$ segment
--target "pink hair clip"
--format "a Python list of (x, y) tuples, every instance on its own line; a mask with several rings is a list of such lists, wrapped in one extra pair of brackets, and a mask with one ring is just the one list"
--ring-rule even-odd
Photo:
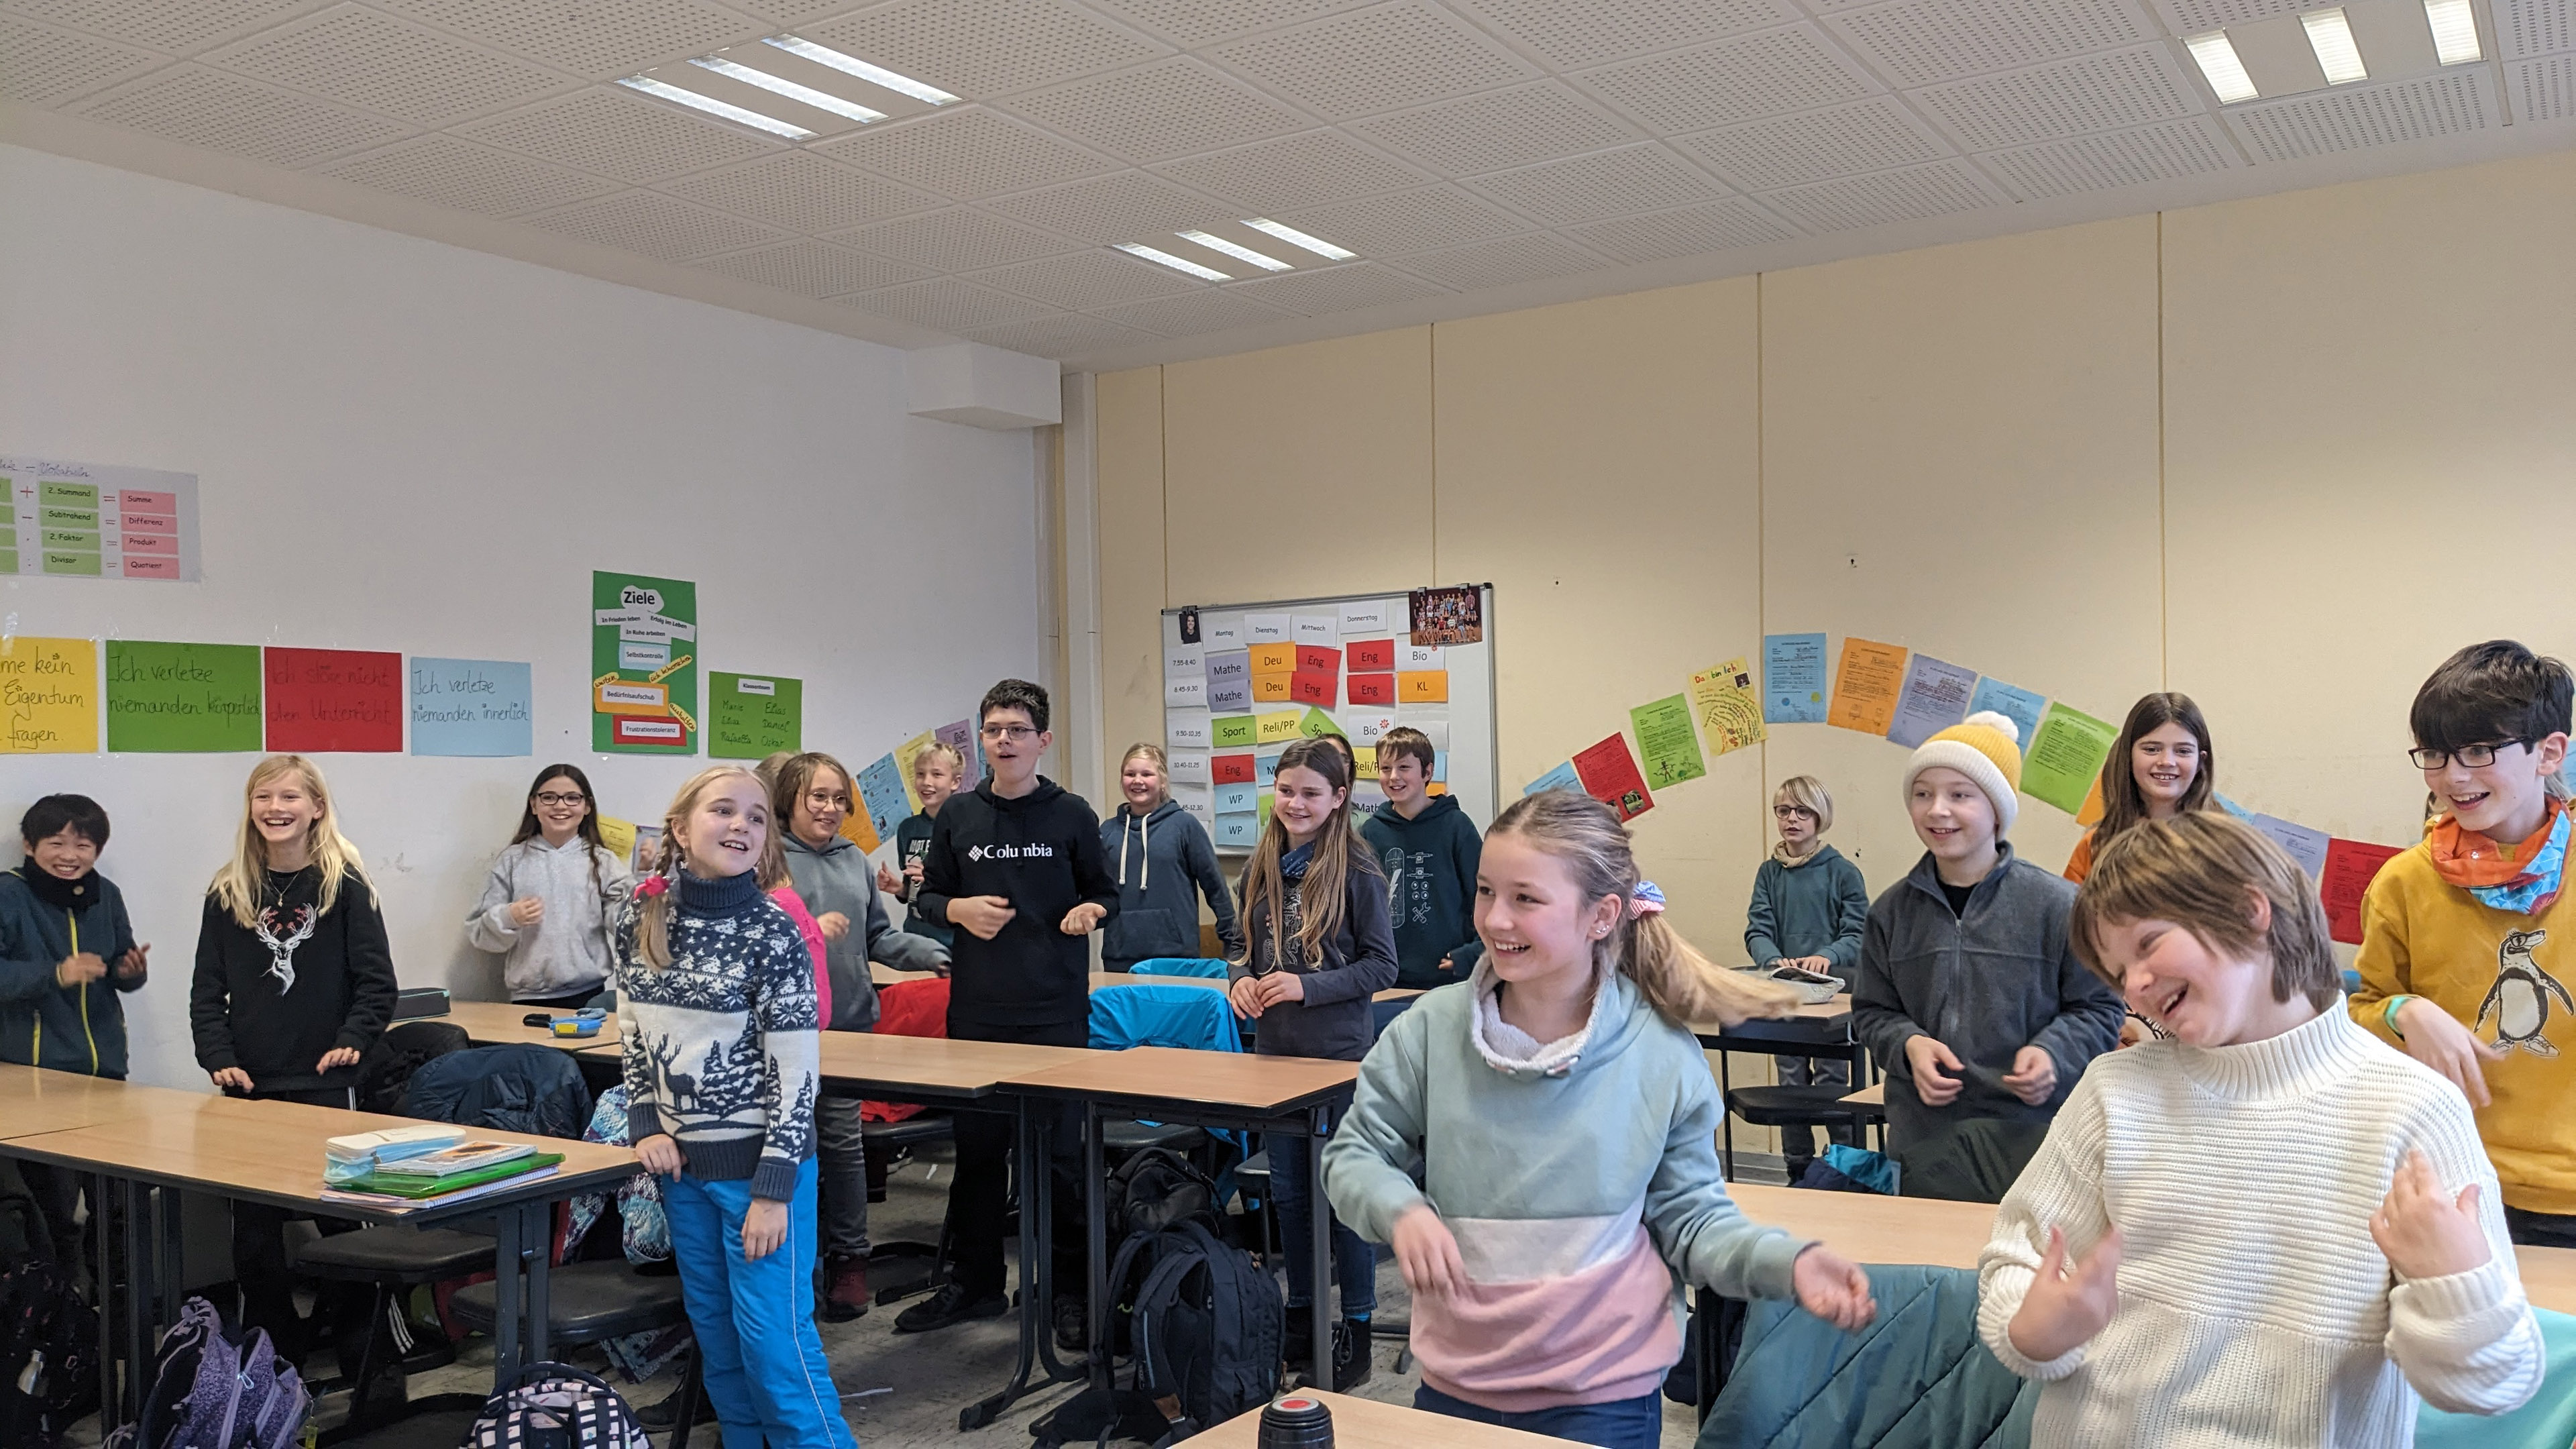
[(637, 886), (636, 893), (639, 898), (648, 898), (661, 895), (669, 889), (670, 882), (668, 877), (658, 874), (648, 878)]

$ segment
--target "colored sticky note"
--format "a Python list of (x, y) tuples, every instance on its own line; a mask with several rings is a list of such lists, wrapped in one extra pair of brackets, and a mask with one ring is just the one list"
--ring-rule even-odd
[(1277, 768), (1284, 751), (1264, 751), (1256, 753), (1254, 760), (1254, 775), (1256, 783), (1266, 787), (1275, 782)]
[(1399, 645), (1397, 668), (1404, 670), (1437, 670), (1446, 668), (1445, 646), (1414, 643)]
[(1217, 814), (1212, 832), (1214, 844), (1221, 849), (1250, 851), (1257, 842), (1261, 822), (1258, 816), (1252, 813)]
[(1388, 672), (1362, 674), (1355, 673), (1348, 676), (1346, 682), (1349, 703), (1356, 705), (1388, 705), (1396, 701), (1396, 675)]
[(1217, 785), (1232, 783), (1252, 783), (1256, 778), (1255, 756), (1250, 753), (1220, 753), (1211, 758), (1212, 782)]
[(2398, 848), (2337, 838), (2330, 840), (2320, 883), (2320, 892), (2329, 922), (2332, 940), (2358, 945), (2364, 938), (2362, 906), (2369, 885), (2387, 861), (2402, 853)]
[(1884, 644), (1852, 636), (1845, 639), (1826, 723), (1883, 738), (1890, 729), (1908, 652), (1904, 647)]
[(1257, 818), (1258, 827), (1265, 831), (1272, 818), (1275, 806), (1275, 794), (1266, 789), (1257, 799)]
[(403, 670), (399, 653), (271, 647), (264, 651), (265, 748), (272, 752), (400, 752), (403, 747)]
[(1308, 707), (1300, 718), (1299, 733), (1301, 737), (1311, 739), (1329, 735), (1346, 737), (1340, 723), (1322, 709)]
[(92, 753), (98, 749), (99, 674), (97, 648), (92, 640), (11, 635), (0, 637), (0, 720), (6, 720), (5, 753)]
[(1341, 651), (1335, 648), (1312, 644), (1302, 643), (1294, 650), (1294, 668), (1300, 672), (1313, 672), (1338, 673), (1341, 667)]
[(1560, 789), (1583, 793), (1582, 782), (1572, 763), (1568, 761), (1558, 763), (1525, 786), (1524, 795), (1536, 794), (1547, 790)]
[(1373, 746), (1396, 725), (1395, 716), (1386, 712), (1345, 709), (1340, 718), (1346, 738), (1359, 746)]
[(1299, 703), (1332, 707), (1338, 702), (1338, 674), (1333, 671), (1299, 670), (1290, 677), (1289, 698)]
[(1217, 814), (1251, 813), (1257, 811), (1256, 799), (1260, 788), (1250, 781), (1217, 785), (1213, 791), (1213, 805)]
[(1286, 643), (1257, 644), (1248, 649), (1249, 669), (1255, 675), (1293, 672), (1297, 667), (1297, 651), (1294, 645)]
[(2073, 815), (2082, 807), (2087, 791), (2095, 784), (2117, 734), (2117, 727), (2077, 711), (2060, 701), (2051, 705), (2033, 739), (2026, 745), (2021, 791)]
[(409, 658), (411, 752), (417, 756), (525, 757), (533, 752), (532, 671), (529, 663), (414, 657)]
[(107, 640), (104, 677), (107, 717), (107, 748), (113, 752), (169, 752), (260, 751), (263, 742), (262, 673), (259, 646)]
[(1257, 717), (1257, 743), (1264, 745), (1285, 743), (1300, 738), (1299, 727), (1302, 716), (1296, 709), (1263, 713)]
[(1217, 749), (1241, 748), (1249, 749), (1258, 741), (1257, 716), (1244, 714), (1214, 717), (1210, 724), (1210, 747)]
[(1630, 714), (1644, 760), (1644, 776), (1653, 788), (1665, 788), (1682, 781), (1703, 777), (1707, 771), (1693, 727), (1691, 706), (1684, 695), (1678, 694), (1631, 709)]
[(1256, 674), (1252, 676), (1250, 702), (1256, 705), (1284, 703), (1292, 700), (1294, 673)]
[(1575, 755), (1571, 762), (1586, 792), (1612, 806), (1624, 821), (1653, 808), (1652, 798), (1623, 734), (1614, 734)]
[(1374, 781), (1380, 778), (1375, 750), (1361, 749), (1354, 752), (1353, 768), (1355, 780)]
[(1392, 639), (1376, 639), (1350, 643), (1345, 646), (1348, 666), (1352, 671), (1393, 671), (1397, 666), (1396, 647)]
[(1767, 735), (1761, 703), (1747, 659), (1739, 657), (1692, 674), (1689, 689), (1692, 710), (1708, 755), (1719, 756), (1766, 740)]
[(2000, 713), (2013, 720), (2018, 730), (2018, 740), (2025, 745), (2034, 739), (2046, 705), (2045, 697), (1989, 677), (1978, 681), (1969, 705), (1969, 713), (1990, 712)]
[(1766, 723), (1811, 723), (1824, 721), (1827, 710), (1825, 633), (1766, 634), (1764, 641), (1763, 713)]
[(1400, 672), (1397, 676), (1399, 702), (1404, 704), (1443, 703), (1448, 700), (1448, 672), (1444, 669)]
[(1209, 653), (1205, 655), (1206, 688), (1204, 705), (1212, 711), (1240, 710), (1251, 704), (1250, 672), (1247, 652), (1242, 650)]
[(2258, 831), (2278, 844), (2295, 860), (2312, 882), (2322, 881), (2332, 844), (2327, 834), (2277, 817), (2257, 814), (2248, 822)]
[(879, 839), (892, 839), (899, 823), (910, 814), (910, 802), (896, 758), (890, 751), (860, 770), (857, 785), (861, 805), (870, 818)]
[[(776, 676), (753, 676), (709, 671), (707, 751), (711, 758), (758, 760), (776, 752), (801, 750), (801, 679)], [(911, 759), (934, 740), (926, 731), (897, 752), (898, 766), (908, 783)]]
[(1977, 673), (1917, 652), (1909, 661), (1886, 738), (1909, 750), (1918, 747), (1932, 735), (1965, 720)]

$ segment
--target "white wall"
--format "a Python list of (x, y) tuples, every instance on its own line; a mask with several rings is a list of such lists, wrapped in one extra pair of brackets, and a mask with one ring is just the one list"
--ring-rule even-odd
[[(901, 353), (871, 344), (24, 149), (0, 146), (0, 185), (12, 219), (0, 259), (0, 450), (197, 473), (202, 495), (204, 582), (178, 586), (25, 579), (0, 582), (0, 627), (12, 633), (292, 645), (532, 661), (535, 674), (535, 759), (326, 756), (344, 826), (376, 874), (403, 983), (499, 996), (497, 962), (464, 946), (460, 925), (539, 765), (562, 758), (588, 768), (609, 814), (653, 820), (697, 761), (588, 754), (589, 574), (598, 566), (695, 580), (707, 667), (803, 677), (806, 743), (861, 765), (917, 731), (964, 716), (993, 679), (1040, 669), (1032, 438), (906, 417)], [(93, 794), (115, 819), (102, 869), (126, 891), (139, 936), (155, 945), (152, 984), (128, 1005), (137, 1081), (197, 1083), (184, 1012), (203, 887), (229, 848), (251, 755), (127, 755), (0, 759), (0, 818), (50, 790)]]

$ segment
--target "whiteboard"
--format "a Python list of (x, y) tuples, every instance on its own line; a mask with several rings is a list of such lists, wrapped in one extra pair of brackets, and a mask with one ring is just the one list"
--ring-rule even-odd
[[(1409, 591), (1165, 608), (1161, 613), (1166, 751), (1174, 800), (1198, 818), (1224, 852), (1245, 852), (1256, 838), (1259, 798), (1269, 791), (1268, 773), (1289, 738), (1258, 739), (1258, 721), (1295, 715), (1303, 734), (1316, 727), (1310, 711), (1321, 710), (1367, 762), (1378, 731), (1388, 723), (1422, 729), (1440, 755), (1436, 777), (1481, 830), (1501, 808), (1493, 669), (1496, 624), (1491, 584), (1475, 585), (1482, 636), (1475, 643), (1412, 643)], [(1251, 683), (1248, 660), (1241, 673), (1211, 679), (1208, 656), (1284, 647), (1334, 650), (1329, 705), (1307, 698), (1252, 700), (1238, 707), (1235, 692)], [(1352, 703), (1352, 677), (1438, 673), (1445, 677), (1445, 700)], [(1354, 813), (1366, 813), (1384, 802), (1373, 781), (1357, 781), (1353, 791)], [(1222, 734), (1221, 724), (1250, 716), (1257, 722), (1249, 749)], [(1352, 645), (1392, 645), (1394, 669), (1383, 670)], [(1202, 638), (1194, 645), (1184, 640), (1183, 615), (1195, 612)], [(1304, 670), (1297, 687), (1310, 692), (1321, 684), (1322, 670)], [(1254, 756), (1254, 777), (1241, 780), (1241, 755)]]

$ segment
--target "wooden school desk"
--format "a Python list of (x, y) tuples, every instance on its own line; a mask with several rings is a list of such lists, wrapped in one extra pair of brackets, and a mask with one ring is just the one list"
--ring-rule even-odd
[(533, 1013), (569, 1015), (540, 1008), (504, 1002), (454, 1001), (443, 1016), (414, 1017), (405, 1020), (446, 1021), (463, 1028), (474, 1045), (532, 1043), (577, 1052), (603, 1047), (616, 1048), (621, 1040), (619, 1019), (613, 1012), (604, 1019), (599, 1033), (589, 1037), (560, 1037), (547, 1030), (525, 1025), (524, 1018)]
[[(1574, 1441), (1434, 1414), (1399, 1405), (1317, 1391), (1299, 1390), (1297, 1396), (1315, 1398), (1331, 1412), (1336, 1449), (1561, 1449)], [(1215, 1449), (1253, 1449), (1258, 1444), (1259, 1408), (1195, 1435), (1191, 1442)]]
[[(1089, 1053), (1075, 1063), (1010, 1078), (1002, 1089), (1025, 1096), (1080, 1102), (1084, 1115), (1084, 1178), (1088, 1242), (1088, 1322), (1093, 1383), (1105, 1391), (1109, 1375), (1108, 1251), (1100, 1120), (1105, 1116), (1304, 1136), (1311, 1181), (1321, 1195), (1321, 1156), (1332, 1110), (1349, 1102), (1359, 1063), (1141, 1046), (1125, 1051)], [(1311, 1213), (1314, 1361), (1320, 1373), (1329, 1371), (1331, 1259), (1328, 1211)]]

